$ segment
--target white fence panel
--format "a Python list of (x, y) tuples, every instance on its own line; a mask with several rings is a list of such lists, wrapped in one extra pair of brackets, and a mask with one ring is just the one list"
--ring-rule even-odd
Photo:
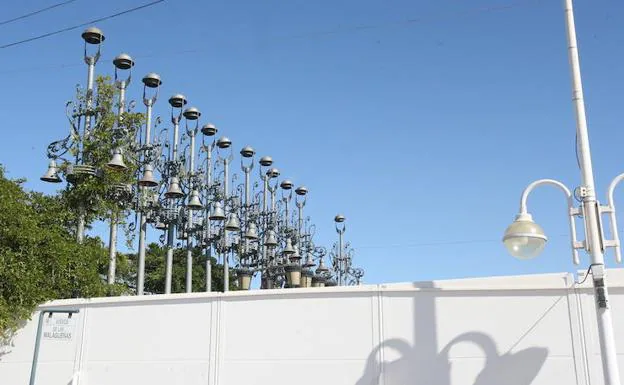
[[(200, 385), (292, 385), (325, 384), (382, 385), (548, 385), (556, 384), (603, 385), (591, 282), (577, 288), (570, 273), (530, 276), (506, 277), (371, 286), (220, 293), (202, 293), (53, 301), (41, 308), (77, 308), (80, 312), (73, 315), (72, 337), (68, 338), (62, 325), (56, 329), (60, 334), (42, 339), (35, 385)], [(36, 314), (15, 336), (11, 345), (0, 348), (0, 385), (24, 385), (29, 381), (38, 318)], [(609, 270), (618, 352), (624, 353), (624, 310), (624, 282), (624, 270)], [(620, 354), (620, 364), (624, 369), (624, 354)], [(55, 313), (54, 318), (68, 316)]]

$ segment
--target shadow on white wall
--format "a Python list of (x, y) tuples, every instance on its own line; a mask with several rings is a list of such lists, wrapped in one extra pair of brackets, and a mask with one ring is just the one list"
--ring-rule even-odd
[[(426, 293), (414, 296), (413, 332), (414, 338), (413, 345), (403, 338), (390, 338), (383, 341), (369, 354), (364, 372), (355, 385), (504, 385), (531, 385), (543, 366), (548, 356), (548, 349), (544, 347), (531, 347), (515, 352), (510, 351), (501, 355), (493, 338), (484, 332), (472, 331), (461, 333), (450, 341), (445, 347), (438, 351), (437, 330), (439, 323), (437, 319), (436, 300), (438, 296), (448, 296), (453, 294), (445, 293), (435, 286), (435, 282), (414, 282), (414, 287), (426, 289)], [(453, 347), (465, 343), (470, 343), (479, 347), (484, 353), (484, 365), (472, 383), (464, 377), (460, 382), (453, 381), (452, 371), (453, 361), (449, 353)], [(559, 297), (524, 334), (520, 339), (521, 341), (564, 297)], [(380, 358), (391, 352), (390, 356), (400, 357), (396, 360), (380, 362)], [(483, 295), (475, 292), (474, 296)]]
[[(432, 360), (426, 360), (418, 359), (417, 347), (413, 347), (406, 341), (402, 339), (390, 339), (385, 341), (373, 350), (369, 356), (364, 373), (356, 385), (379, 385), (383, 375), (385, 385), (433, 385), (452, 385), (451, 378), (452, 363), (449, 357), (449, 351), (454, 345), (467, 342), (475, 344), (481, 348), (485, 354), (485, 364), (475, 380), (474, 385), (530, 385), (536, 377), (546, 360), (548, 353), (547, 348), (537, 347), (532, 347), (513, 353), (500, 354), (493, 339), (489, 336), (480, 332), (467, 332), (456, 337)], [(399, 354), (400, 358), (396, 360), (384, 363), (383, 370), (378, 358), (380, 349), (393, 349)]]

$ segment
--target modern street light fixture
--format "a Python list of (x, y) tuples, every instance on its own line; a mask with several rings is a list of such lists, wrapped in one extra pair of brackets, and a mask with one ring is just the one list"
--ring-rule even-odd
[[(609, 187), (607, 206), (603, 206), (597, 201), (596, 196), (582, 86), (573, 10), (572, 0), (564, 0), (569, 60), (572, 75), (573, 101), (575, 109), (577, 146), (581, 173), (581, 186), (575, 189), (573, 194), (563, 183), (549, 179), (539, 180), (530, 184), (524, 191), (521, 198), (520, 211), (515, 220), (507, 229), (503, 237), (504, 244), (512, 255), (519, 258), (531, 258), (536, 256), (544, 249), (547, 239), (541, 227), (534, 223), (527, 209), (527, 197), (534, 188), (543, 185), (552, 185), (564, 192), (568, 206), (569, 225), (571, 233), (571, 245), (574, 263), (579, 264), (578, 249), (584, 249), (590, 256), (591, 261), (590, 268), (593, 282), (598, 331), (605, 385), (621, 385), (620, 379), (610, 305), (606, 279), (604, 252), (608, 247), (614, 247), (616, 251), (616, 260), (620, 262), (619, 238), (615, 218), (615, 207), (613, 203), (613, 189), (624, 178), (623, 174), (615, 178)], [(603, 234), (602, 213), (609, 213), (611, 217), (611, 230), (614, 240), (606, 240)], [(575, 222), (575, 217), (583, 217), (585, 241), (577, 241)], [(578, 199), (581, 203), (579, 207), (575, 207), (574, 198)]]

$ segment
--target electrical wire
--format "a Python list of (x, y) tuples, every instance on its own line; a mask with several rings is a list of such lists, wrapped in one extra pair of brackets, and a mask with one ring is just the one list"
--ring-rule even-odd
[(76, 1), (77, 0), (67, 0), (62, 2), (58, 3), (52, 5), (20, 16), (0, 22), (0, 26), (4, 25), (30, 17), (44, 12)]
[(164, 2), (166, 0), (157, 0), (151, 2), (107, 16), (96, 19), (83, 23), (44, 34), (40, 35), (34, 37), (11, 43), (0, 46), (0, 49), (8, 48), (41, 39), (51, 36), (83, 27), (96, 23), (114, 18), (123, 15), (139, 10), (156, 5), (156, 4)]
[[(271, 40), (280, 41), (291, 39), (299, 39), (312, 38), (364, 30), (377, 29), (400, 25), (413, 25), (431, 22), (436, 22), (465, 17), (470, 17), (477, 14), (499, 12), (512, 10), (524, 6), (542, 4), (544, 0), (522, 0), (517, 2), (497, 6), (479, 7), (475, 7), (467, 10), (456, 12), (449, 12), (443, 15), (412, 18), (393, 22), (365, 25), (355, 25), (332, 29), (324, 31), (319, 31), (301, 34), (279, 36)], [(35, 68), (19, 69), (0, 71), (1, 74), (31, 72), (43, 70), (56, 69), (62, 69), (68, 67), (80, 66), (80, 64), (61, 64), (54, 67), (50, 66)], [(144, 57), (160, 57), (164, 56), (199, 53), (207, 51), (210, 49), (184, 49), (171, 52), (163, 52), (138, 56), (134, 56), (135, 58)], [(101, 20), (102, 19), (84, 23), (71, 29), (75, 29)], [(17, 42), (4, 46), (0, 46), (0, 48), (6, 48), (10, 46), (19, 44), (22, 42)], [(29, 41), (34, 40), (41, 37), (26, 40)], [(65, 32), (65, 30), (56, 32), (57, 33)], [(154, 2), (155, 4), (164, 0)], [(151, 3), (145, 6), (154, 4)]]
[(591, 272), (591, 268), (594, 266), (599, 266), (602, 264), (590, 264), (588, 268), (582, 281), (578, 282), (579, 281), (575, 281), (575, 284), (578, 285), (582, 285), (587, 279)]
[[(458, 240), (438, 241), (418, 243), (396, 244), (390, 244), (368, 245), (358, 246), (357, 249), (369, 249), (392, 248), (413, 248), (435, 246), (463, 245), (466, 244), (489, 243), (497, 243), (501, 242), (500, 238), (498, 239), (467, 240)], [(569, 237), (569, 234), (558, 234), (557, 237)], [(619, 232), (624, 235), (624, 230)]]
[(406, 244), (400, 244), (378, 245), (370, 245), (358, 246), (357, 249), (365, 249), (388, 248), (411, 248), (420, 247), (435, 246), (458, 245), (468, 244), (483, 243), (487, 243), (500, 242), (500, 240), (490, 239), (485, 239), (483, 240), (466, 240), (444, 241)]
[(479, 14), (506, 11), (525, 6), (538, 4), (543, 2), (543, 0), (521, 0), (516, 2), (506, 4), (490, 6), (485, 6), (470, 8), (466, 10), (454, 12), (449, 12), (435, 16), (436, 15), (429, 15), (426, 17), (418, 17), (391, 22), (377, 24), (340, 27), (331, 30), (307, 33), (296, 35), (281, 37), (284, 39), (295, 39), (312, 37), (317, 36), (329, 35), (366, 30), (385, 28), (394, 26), (420, 24), (430, 22), (446, 21), (458, 18), (467, 18)]

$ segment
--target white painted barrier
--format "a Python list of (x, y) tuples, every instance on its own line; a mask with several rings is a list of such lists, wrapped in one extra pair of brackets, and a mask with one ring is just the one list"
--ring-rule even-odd
[[(361, 287), (233, 292), (225, 294), (203, 293), (53, 301), (41, 308), (79, 309), (69, 322), (57, 322), (56, 318), (67, 319), (65, 314), (45, 315), (35, 385), (208, 385), (313, 385), (504, 385), (603, 384), (591, 283), (578, 287), (569, 273), (527, 276), (499, 277), (405, 284), (374, 285)], [(38, 318), (37, 313), (15, 337), (12, 345), (0, 349), (0, 385), (23, 385), (29, 382)], [(620, 365), (624, 366), (624, 270), (609, 270)]]

